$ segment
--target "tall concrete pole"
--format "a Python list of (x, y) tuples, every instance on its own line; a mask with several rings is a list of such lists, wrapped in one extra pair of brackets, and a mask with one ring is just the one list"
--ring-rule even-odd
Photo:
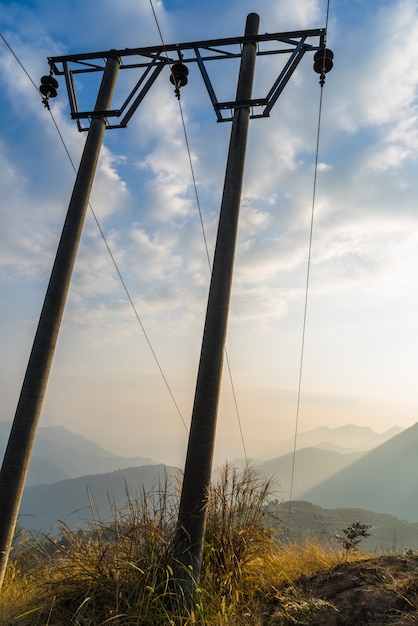
[[(232, 126), (213, 266), (192, 416), (174, 547), (174, 579), (179, 581), (184, 591), (192, 593), (200, 581), (206, 515), (206, 503), (211, 477), (217, 414), (230, 299), (234, 259), (250, 114), (249, 107), (235, 109)], [(257, 43), (244, 43), (236, 96), (237, 103), (251, 100), (257, 48)], [(247, 18), (245, 36), (258, 35), (259, 16), (252, 12)]]
[(33, 344), (0, 474), (0, 589), (3, 582), (17, 520), (35, 436), (64, 309), (93, 182), (103, 138), (106, 122), (102, 112), (110, 109), (112, 98), (120, 63), (119, 58), (109, 58), (104, 71), (95, 107), (99, 116), (93, 117), (86, 141), (51, 275)]

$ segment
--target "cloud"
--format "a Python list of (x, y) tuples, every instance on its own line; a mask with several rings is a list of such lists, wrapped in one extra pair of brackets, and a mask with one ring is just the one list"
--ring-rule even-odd
[[(412, 126), (416, 117), (416, 93), (418, 82), (418, 70), (414, 61), (416, 40), (418, 35), (418, 14), (416, 3), (409, 0), (384, 6), (374, 14), (365, 19), (358, 29), (353, 30), (350, 24), (344, 25), (342, 20), (336, 23), (336, 28), (334, 48), (336, 63), (331, 79), (336, 89), (329, 113), (330, 123), (336, 123), (348, 132), (356, 132), (368, 126), (379, 128), (383, 142), (398, 142), (398, 134), (405, 139), (403, 128)], [(416, 143), (416, 129), (412, 140)], [(409, 156), (406, 151), (401, 157)]]
[[(324, 86), (311, 259), (307, 354), (311, 354), (305, 383), (321, 397), (352, 398), (366, 379), (401, 380), (402, 366), (390, 371), (390, 361), (402, 363), (402, 351), (393, 340), (383, 369), (382, 348), (388, 329), (413, 328), (416, 271), (417, 123), (417, 8), (413, 0), (379, 3), (337, 3), (331, 10), (328, 42), (335, 54), (335, 65)], [(190, 83), (182, 90), (181, 102), (201, 210), (199, 215), (179, 107), (167, 71), (163, 71), (125, 130), (106, 131), (91, 203), (139, 315), (181, 392), (185, 407), (190, 404), (209, 284), (209, 269), (200, 218), (204, 225), (210, 259), (213, 255), (231, 124), (218, 124), (197, 68), (190, 66)], [(266, 120), (251, 120), (228, 334), (231, 362), (238, 361), (237, 393), (244, 392), (249, 413), (266, 416), (267, 439), (278, 435), (273, 426), (280, 411), (290, 412), (277, 395), (269, 404), (249, 399), (253, 389), (277, 385), (277, 375), (291, 391), (296, 381), (308, 261), (320, 88), (308, 51)], [(37, 92), (6, 46), (0, 48), (3, 123), (0, 147), (0, 286), (27, 326), (32, 328), (35, 308), (32, 284), (41, 291), (48, 279), (75, 176), (54, 125)], [(96, 381), (88, 404), (93, 421), (100, 417), (98, 372), (112, 371), (107, 377), (124, 389), (154, 377), (146, 370), (152, 361), (138, 323), (97, 225), (88, 211), (67, 306), (56, 372), (63, 390), (65, 376), (83, 378), (74, 363), (83, 361), (83, 375)], [(36, 83), (47, 70), (47, 55), (161, 43), (149, 1), (51, 3), (38, 0), (35, 11), (21, 4), (3, 4), (6, 36)], [(247, 13), (255, 9), (249, 0), (228, 2), (161, 2), (153, 2), (166, 43), (242, 34)], [(325, 6), (320, 1), (260, 0), (261, 33), (324, 26)], [(64, 83), (61, 77), (58, 98), (51, 103), (52, 113), (77, 168), (85, 138), (70, 119)], [(258, 57), (256, 70), (255, 95), (264, 95), (276, 78), (284, 59)], [(238, 63), (223, 61), (209, 67), (217, 89), (235, 95)], [(87, 77), (82, 97), (94, 102), (96, 83)], [(417, 347), (401, 339), (405, 362), (410, 362)], [(141, 383), (141, 394), (147, 398), (146, 411), (152, 412), (151, 387)], [(109, 390), (106, 416), (121, 413)], [(136, 419), (136, 409), (123, 402), (129, 429)], [(139, 77), (124, 71), (120, 90)], [(72, 395), (72, 412), (84, 414)], [(357, 382), (344, 391), (342, 381), (351, 378)], [(9, 336), (20, 336), (23, 327), (16, 325)], [(52, 413), (63, 405), (57, 393)], [(167, 409), (158, 398), (161, 421)], [(354, 408), (360, 416), (362, 403)]]

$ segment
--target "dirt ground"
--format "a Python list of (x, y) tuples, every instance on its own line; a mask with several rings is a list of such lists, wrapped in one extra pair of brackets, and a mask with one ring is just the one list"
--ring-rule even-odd
[(342, 564), (330, 570), (317, 573), (299, 580), (293, 585), (279, 593), (273, 600), (270, 612), (265, 621), (266, 626), (306, 625), (313, 626), (362, 626), (371, 625), (410, 626), (418, 623), (418, 556), (383, 556), (355, 562)]

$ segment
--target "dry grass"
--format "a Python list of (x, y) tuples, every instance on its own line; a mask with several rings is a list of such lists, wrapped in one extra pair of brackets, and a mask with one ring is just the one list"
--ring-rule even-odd
[(106, 624), (122, 626), (161, 625), (185, 626), (262, 625), (265, 599), (276, 595), (281, 587), (290, 584), (303, 574), (330, 568), (348, 557), (340, 551), (326, 550), (314, 541), (282, 546), (265, 522), (263, 507), (270, 495), (271, 483), (248, 466), (241, 471), (226, 465), (217, 484), (211, 487), (208, 502), (208, 516), (203, 568), (199, 596), (193, 610), (187, 609), (172, 591), (172, 559), (171, 548), (178, 503), (177, 496), (169, 496), (167, 486), (150, 495), (144, 493), (139, 501), (128, 498), (126, 512), (115, 511), (113, 522), (105, 524), (97, 520), (87, 532), (73, 532), (62, 526), (59, 540), (47, 537), (40, 541), (20, 540), (17, 553), (9, 565), (0, 602), (0, 626), (102, 626)]
[(350, 552), (338, 550), (330, 545), (327, 550), (316, 538), (311, 538), (303, 541), (285, 545), (281, 545), (280, 550), (276, 552), (273, 565), (278, 577), (278, 584), (281, 585), (287, 583), (293, 584), (301, 575), (308, 576), (314, 572), (331, 569), (343, 562), (348, 562), (357, 561), (367, 557), (356, 552)]

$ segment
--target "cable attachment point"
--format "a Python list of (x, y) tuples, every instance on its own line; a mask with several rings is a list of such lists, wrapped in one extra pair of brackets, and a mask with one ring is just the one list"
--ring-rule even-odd
[(333, 66), (333, 60), (334, 56), (333, 52), (329, 49), (322, 47), (316, 51), (314, 57), (314, 61), (313, 68), (316, 73), (320, 74), (320, 78), (319, 82), (322, 88), (325, 82), (325, 74), (331, 70)]
[(180, 99), (180, 88), (184, 86), (188, 83), (188, 76), (189, 72), (187, 66), (182, 63), (174, 63), (171, 67), (170, 81), (175, 87), (174, 92), (177, 98)]
[(49, 109), (49, 98), (55, 98), (57, 95), (57, 89), (59, 85), (57, 80), (53, 77), (52, 74), (41, 77), (41, 84), (39, 88), (40, 93), (44, 96), (42, 100), (45, 107)]

